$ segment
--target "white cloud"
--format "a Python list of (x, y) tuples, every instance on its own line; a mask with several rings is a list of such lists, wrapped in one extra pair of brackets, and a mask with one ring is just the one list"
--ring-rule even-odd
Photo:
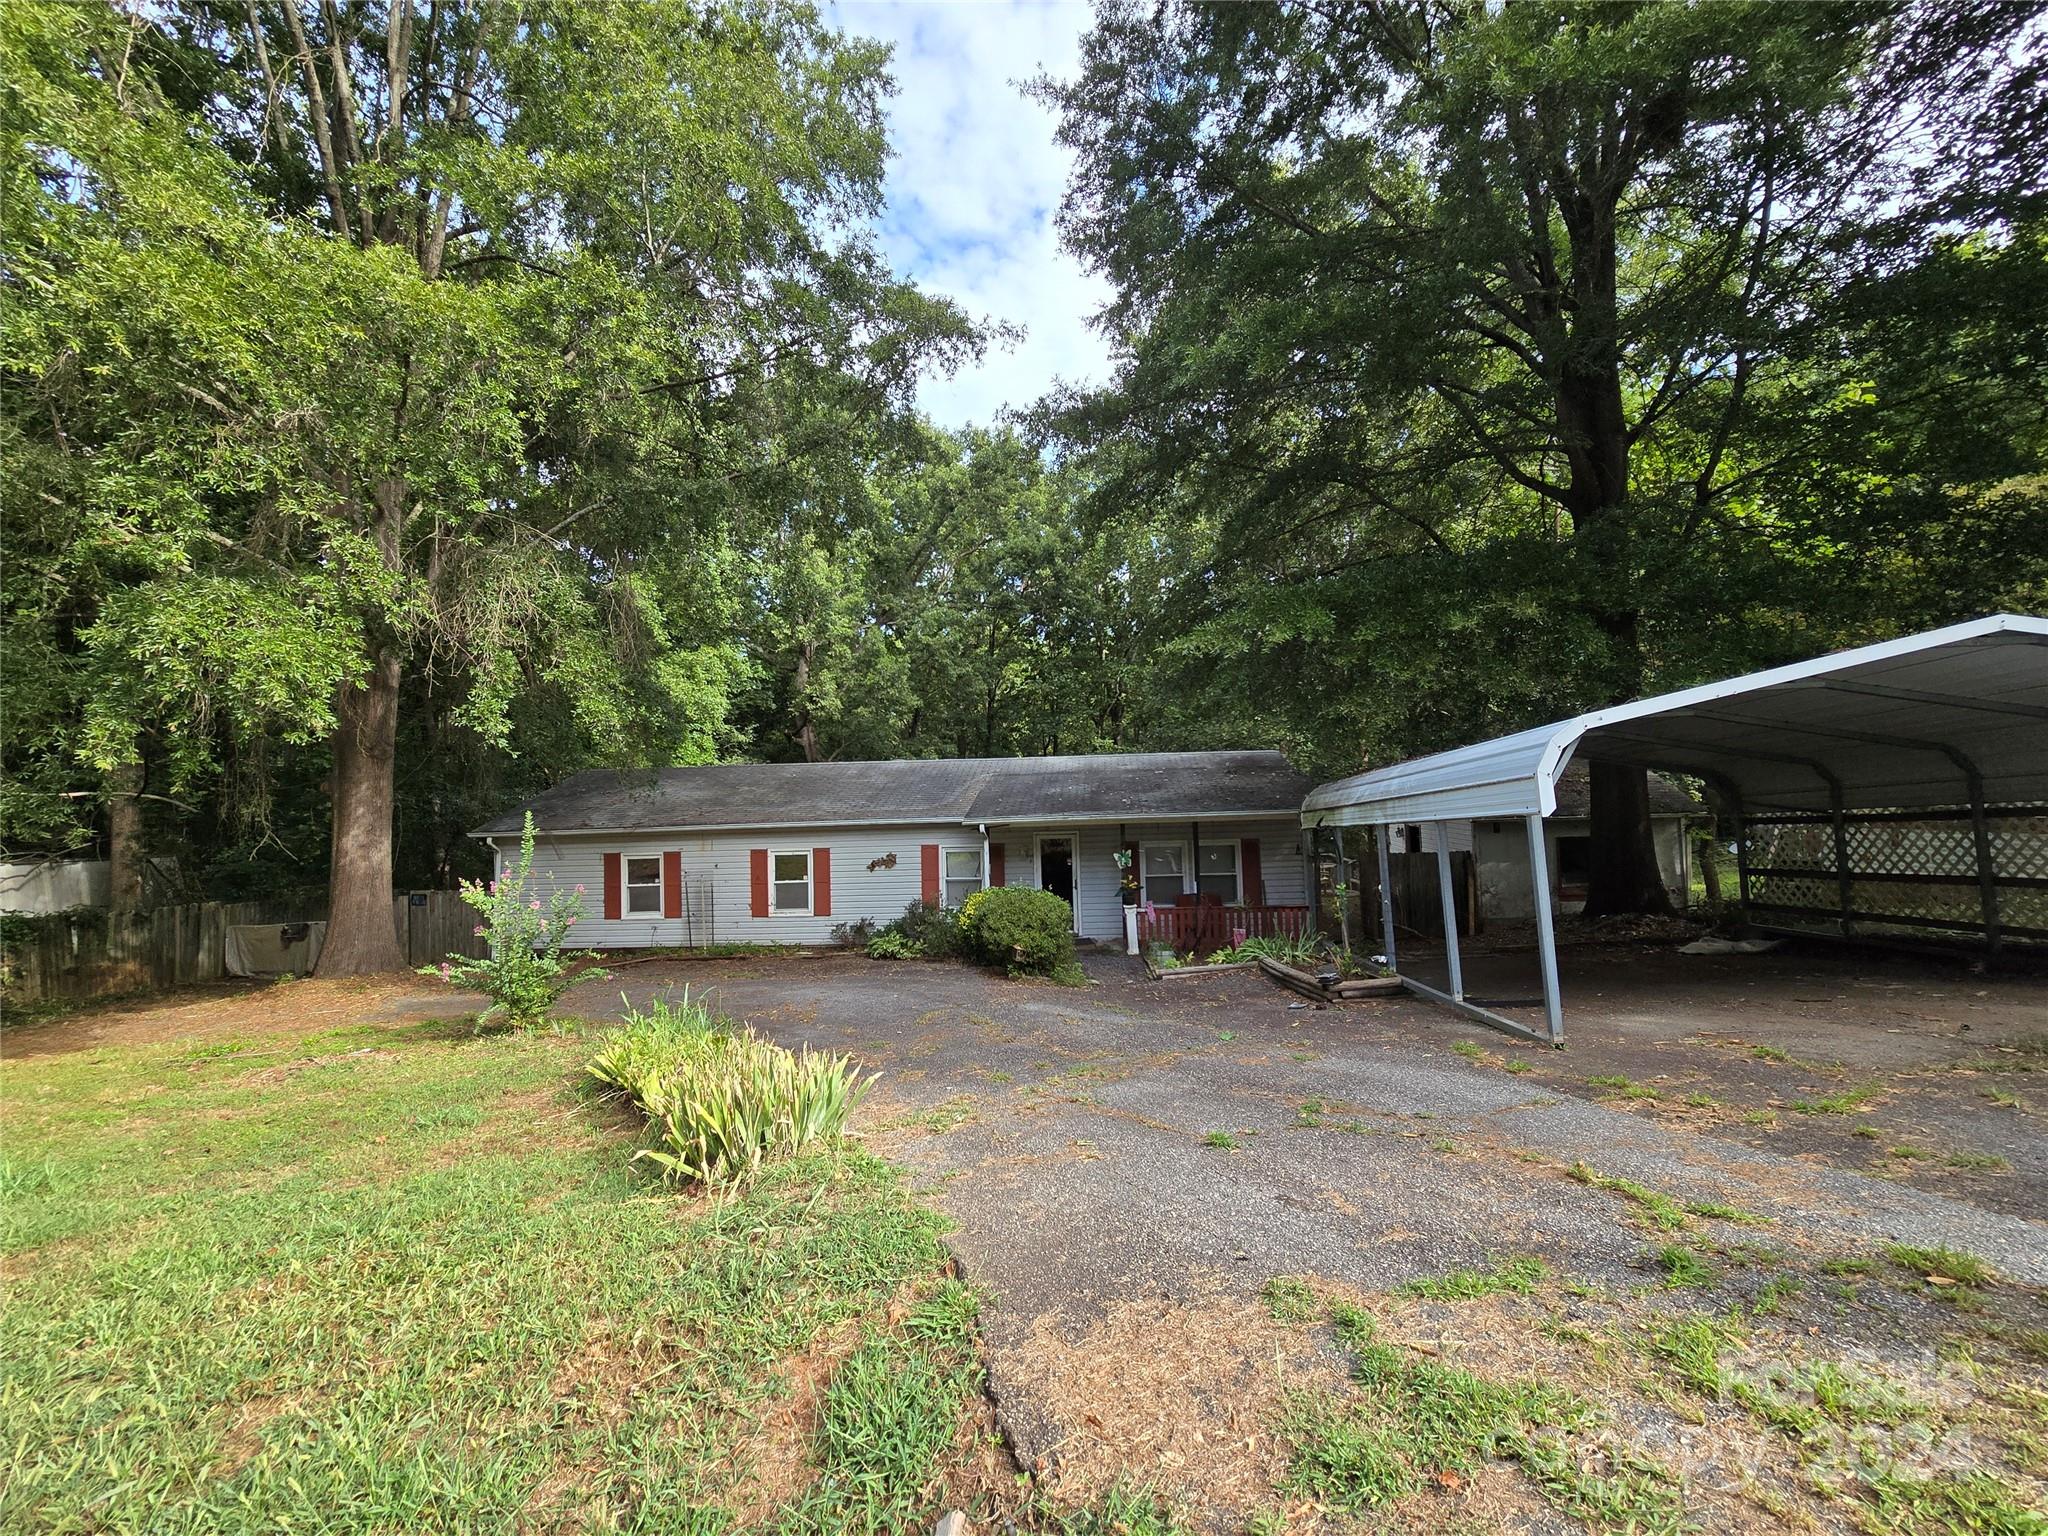
[(945, 426), (988, 421), (1004, 406), (1028, 406), (1057, 381), (1098, 382), (1108, 375), (1107, 347), (1087, 322), (1109, 291), (1061, 248), (1053, 221), (1069, 171), (1070, 155), (1055, 142), (1056, 113), (1024, 94), (1025, 83), (1042, 72), (1069, 79), (1077, 68), (1079, 42), (1092, 17), (1085, 3), (906, 3), (902, 0), (839, 0), (828, 15), (843, 30), (892, 42), (898, 92), (888, 105), (892, 158), (879, 239), (895, 266), (929, 290), (954, 298), (971, 314), (1023, 330), (1024, 338), (949, 379), (928, 379), (919, 390), (921, 406)]

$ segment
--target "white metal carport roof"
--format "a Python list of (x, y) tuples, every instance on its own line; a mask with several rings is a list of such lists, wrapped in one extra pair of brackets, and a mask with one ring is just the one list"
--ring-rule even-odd
[(2048, 800), (2048, 619), (2017, 615), (1995, 616), (1592, 712), (1572, 719), (1323, 784), (1304, 800), (1302, 822), (1309, 826), (1550, 815), (1556, 808), (1556, 781), (1575, 753), (1719, 780), (1749, 809), (1828, 810), (1835, 803), (1830, 779), (1849, 808), (1957, 805), (1969, 801), (1968, 772), (1980, 773), (1985, 798), (2006, 803)]
[[(1841, 916), (1851, 917), (1851, 867), (1842, 847), (1846, 812), (1969, 807), (1988, 941), (1997, 944), (1999, 877), (1987, 825), (1987, 806), (2048, 802), (2048, 618), (2003, 614), (1584, 714), (1573, 719), (1326, 783), (1305, 797), (1301, 820), (1308, 828), (1474, 819), (1522, 819), (1527, 827), (1548, 1039), (1561, 1042), (1562, 1020), (1542, 819), (1556, 811), (1558, 778), (1575, 755), (1690, 774), (1714, 784), (1740, 812), (1826, 812), (1833, 820)], [(1447, 843), (1437, 840), (1450, 992), (1403, 977), (1410, 989), (1519, 1035), (1534, 1032), (1466, 998), (1462, 984)], [(1390, 964), (1395, 948), (1385, 835), (1379, 842), (1382, 932)]]

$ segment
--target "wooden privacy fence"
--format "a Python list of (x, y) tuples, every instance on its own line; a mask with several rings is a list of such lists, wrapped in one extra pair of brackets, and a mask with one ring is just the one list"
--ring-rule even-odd
[[(1443, 915), (1436, 853), (1390, 853), (1389, 871), (1396, 921), (1400, 927), (1430, 937), (1443, 937)], [(1455, 911), (1460, 935), (1473, 936), (1478, 930), (1475, 921), (1476, 865), (1471, 851), (1452, 851), (1450, 857)], [(1374, 941), (1378, 938), (1378, 914), (1376, 909), (1365, 912), (1365, 921)]]
[[(214, 981), (225, 978), (225, 939), (230, 926), (323, 922), (328, 914), (325, 892), (300, 897), (229, 903), (191, 903), (120, 914), (94, 908), (34, 917), (8, 917), (0, 927), (0, 967), (4, 968), (6, 1001), (18, 1005), (52, 999), (84, 1000), (140, 990)], [(480, 956), (487, 952), (484, 940), (474, 934), (478, 915), (451, 890), (397, 893), (393, 905), (395, 929), (410, 965), (432, 964), (452, 953)]]
[(1182, 954), (1209, 953), (1231, 946), (1234, 934), (1242, 931), (1246, 938), (1297, 937), (1309, 928), (1309, 909), (1305, 906), (1255, 906), (1187, 905), (1139, 909), (1139, 937), (1141, 948), (1161, 943)]

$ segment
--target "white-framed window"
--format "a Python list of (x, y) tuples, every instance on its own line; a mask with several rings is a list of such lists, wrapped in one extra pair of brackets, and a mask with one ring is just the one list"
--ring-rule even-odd
[(625, 911), (630, 914), (640, 913), (659, 914), (662, 909), (662, 885), (661, 862), (659, 856), (630, 856), (625, 859)]
[(943, 853), (943, 900), (945, 906), (956, 909), (963, 905), (968, 896), (984, 886), (981, 848), (977, 848), (949, 849)]
[(812, 911), (811, 856), (808, 851), (771, 852), (772, 910), (773, 915), (807, 915)]
[(1215, 897), (1228, 906), (1241, 903), (1241, 887), (1238, 845), (1233, 841), (1200, 844), (1197, 865), (1197, 888), (1202, 894)]
[(1148, 843), (1141, 846), (1141, 890), (1143, 899), (1157, 906), (1172, 906), (1183, 893), (1187, 859), (1185, 845), (1177, 843), (1156, 844)]

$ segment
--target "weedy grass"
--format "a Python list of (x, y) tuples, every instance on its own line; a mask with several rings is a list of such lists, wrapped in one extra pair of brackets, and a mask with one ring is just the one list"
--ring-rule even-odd
[(1664, 1273), (1666, 1285), (1673, 1288), (1696, 1287), (1713, 1281), (1716, 1272), (1715, 1267), (1707, 1258), (1689, 1246), (1674, 1243), (1663, 1246), (1656, 1256), (1657, 1267)]
[(1658, 1090), (1637, 1083), (1623, 1074), (1593, 1075), (1585, 1079), (1590, 1086), (1601, 1088), (1634, 1100), (1654, 1100), (1659, 1098)]
[(1982, 1286), (1996, 1283), (1997, 1275), (1990, 1265), (1976, 1255), (1944, 1246), (1922, 1246), (1895, 1244), (1885, 1247), (1884, 1256), (1894, 1264), (1932, 1280), (1967, 1286)]
[(1297, 1276), (1278, 1275), (1270, 1278), (1261, 1291), (1274, 1320), (1284, 1323), (1301, 1323), (1310, 1321), (1320, 1315), (1322, 1309), (1318, 1293), (1308, 1280)]
[(0, 1441), (10, 1449), (0, 1492), (0, 1528), (221, 1536), (282, 1530), (503, 1530), (576, 1524), (706, 1531), (732, 1527), (756, 1468), (752, 1432), (781, 1362), (905, 1299), (902, 1325), (870, 1335), (852, 1375), (834, 1381), (818, 1442), (795, 1447), (793, 1512), (819, 1506), (828, 1475), (841, 1511), (912, 1509), (929, 1479), (930, 1452), (972, 1392), (972, 1295), (947, 1280), (943, 1220), (909, 1197), (886, 1165), (853, 1148), (790, 1159), (717, 1200), (662, 1194), (629, 1164), (626, 1137), (572, 1088), (590, 1046), (572, 1035), (498, 1034), (399, 1025), (373, 1031), (339, 1057), (301, 1039), (255, 1052), (198, 1056), (174, 1046), (102, 1047), (5, 1063), (0, 1098), (9, 1138), (0, 1239), (12, 1276), (0, 1330)]
[(1620, 1194), (1638, 1207), (1642, 1220), (1656, 1231), (1677, 1232), (1691, 1227), (1694, 1216), (1753, 1226), (1771, 1225), (1774, 1218), (1724, 1203), (1708, 1201), (1685, 1201), (1634, 1180), (1601, 1173), (1582, 1161), (1576, 1161), (1565, 1170), (1571, 1178), (1590, 1187)]
[(1230, 1131), (1216, 1130), (1206, 1134), (1203, 1139), (1204, 1145), (1212, 1148), (1226, 1150), (1235, 1150), (1239, 1144), (1237, 1139)]
[(835, 1370), (824, 1391), (815, 1440), (816, 1482), (785, 1516), (784, 1530), (827, 1532), (896, 1532), (915, 1525), (936, 1466), (955, 1438), (961, 1400), (979, 1385), (979, 1366), (965, 1349), (884, 1334), (871, 1334)]
[(1144, 1485), (1118, 1482), (1091, 1504), (1077, 1509), (1058, 1511), (1041, 1507), (1031, 1511), (1036, 1527), (1050, 1536), (1189, 1536), (1190, 1529), (1174, 1505)]
[(1496, 1381), (1459, 1368), (1422, 1360), (1376, 1337), (1369, 1313), (1333, 1306), (1331, 1318), (1354, 1355), (1355, 1395), (1297, 1389), (1284, 1402), (1279, 1429), (1289, 1448), (1288, 1491), (1351, 1515), (1398, 1504), (1433, 1487), (1452, 1487), (1489, 1460), (1501, 1457), (1518, 1465), (1548, 1501), (1569, 1513), (1644, 1533), (1675, 1533), (1685, 1527), (1677, 1479), (1634, 1452), (1609, 1457), (1613, 1472), (1592, 1472), (1582, 1451), (1587, 1435), (1598, 1426), (1594, 1409), (1571, 1394), (1534, 1380)]
[(1791, 1100), (1786, 1107), (1798, 1113), (1844, 1115), (1856, 1112), (1877, 1098), (1883, 1091), (1882, 1084), (1868, 1084), (1830, 1095), (1820, 1096), (1810, 1100)]
[[(1919, 1397), (1879, 1369), (1860, 1361), (1802, 1360), (1774, 1352), (1754, 1354), (1739, 1315), (1693, 1312), (1647, 1330), (1647, 1345), (1697, 1396), (1733, 1405), (1796, 1443), (1813, 1490), (1851, 1505), (1855, 1529), (1881, 1536), (2039, 1536), (2048, 1526), (2006, 1475), (1985, 1466), (1964, 1464), (1926, 1472), (1894, 1457), (1896, 1444), (1936, 1443), (1953, 1424), (1954, 1405)], [(2025, 1456), (2025, 1432), (2006, 1425), (2002, 1432), (2017, 1466)]]
[(1945, 1166), (1962, 1170), (2005, 1171), (2011, 1168), (2009, 1160), (2000, 1155), (1971, 1152), (1961, 1152), (1950, 1155), (1944, 1159)]
[(1495, 1263), (1484, 1269), (1458, 1269), (1438, 1277), (1422, 1278), (1406, 1282), (1395, 1288), (1395, 1295), (1454, 1301), (1471, 1300), (1498, 1294), (1531, 1294), (1551, 1273), (1540, 1258), (1521, 1256)]

